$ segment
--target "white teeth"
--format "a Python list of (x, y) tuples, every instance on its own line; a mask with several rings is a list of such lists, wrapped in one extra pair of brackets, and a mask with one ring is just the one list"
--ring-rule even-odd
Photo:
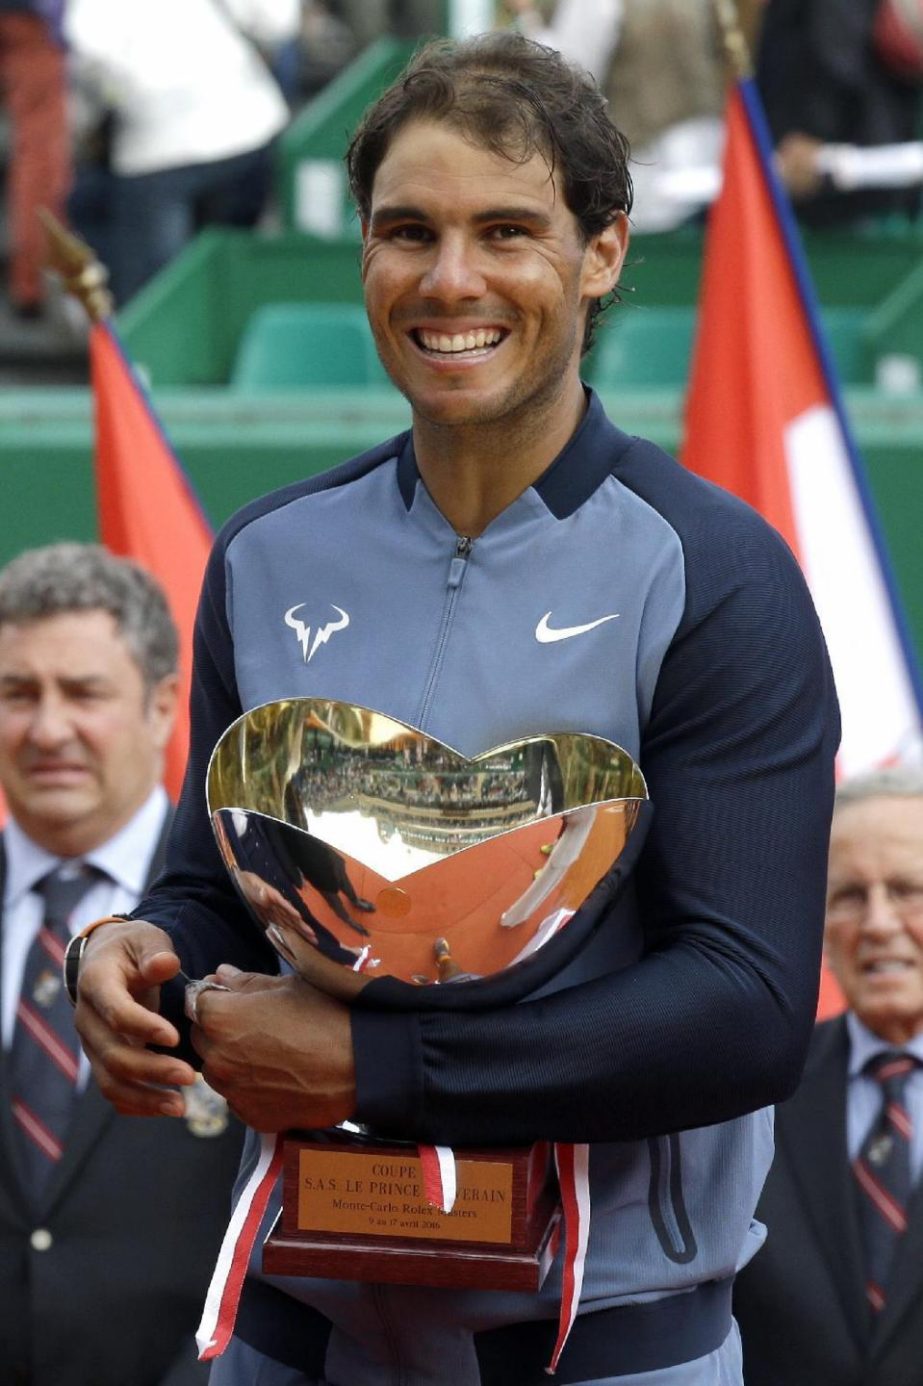
[(886, 973), (906, 970), (910, 968), (911, 964), (904, 960), (896, 960), (882, 960), (867, 964), (865, 970), (871, 973)]
[(497, 329), (480, 329), (464, 333), (448, 334), (436, 333), (420, 330), (419, 336), (421, 343), (427, 350), (447, 354), (452, 354), (481, 349), (494, 345), (501, 340), (501, 332)]

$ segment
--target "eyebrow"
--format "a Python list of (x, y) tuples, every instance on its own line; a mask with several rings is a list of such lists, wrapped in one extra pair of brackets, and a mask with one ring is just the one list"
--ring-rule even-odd
[[(66, 692), (97, 688), (106, 688), (111, 685), (104, 675), (93, 673), (83, 675), (74, 675), (60, 676), (55, 680)], [(41, 680), (38, 676), (31, 674), (8, 672), (0, 676), (0, 688), (7, 690), (16, 690), (40, 687)]]
[[(540, 227), (548, 227), (552, 221), (550, 215), (542, 209), (518, 205), (489, 208), (475, 213), (471, 219), (478, 225), (507, 222), (518, 223), (526, 223)], [(418, 206), (397, 204), (380, 207), (374, 210), (370, 218), (370, 225), (374, 230), (401, 221), (417, 221), (426, 223), (431, 220), (430, 214)]]

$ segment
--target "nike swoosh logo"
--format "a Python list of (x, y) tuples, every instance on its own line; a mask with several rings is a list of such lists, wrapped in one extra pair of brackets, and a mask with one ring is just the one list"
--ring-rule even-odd
[(552, 613), (549, 611), (542, 617), (535, 630), (535, 639), (541, 643), (551, 643), (564, 640), (587, 633), (608, 622), (618, 618), (620, 613), (610, 614), (587, 623), (575, 626), (559, 628), (551, 628), (548, 623)]

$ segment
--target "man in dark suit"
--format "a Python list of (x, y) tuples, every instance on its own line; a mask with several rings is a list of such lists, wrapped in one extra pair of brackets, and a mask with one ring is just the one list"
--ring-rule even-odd
[(735, 1311), (742, 1332), (746, 1386), (911, 1386), (923, 1380), (923, 820), (923, 770), (889, 770), (854, 780), (840, 788), (832, 827), (826, 929), (826, 955), (848, 1001), (848, 1014), (817, 1027), (803, 1080), (796, 1094), (776, 1111), (776, 1156), (757, 1212), (769, 1229), (766, 1245), (737, 1279)]
[(129, 910), (158, 871), (172, 810), (160, 782), (162, 754), (172, 728), (176, 698), (177, 636), (162, 592), (143, 570), (94, 546), (62, 544), (21, 554), (0, 573), (0, 783), (10, 812), (0, 842), (2, 937), (0, 958), (0, 1379), (4, 1386), (203, 1386), (208, 1372), (196, 1360), (193, 1335), (227, 1214), (240, 1148), (240, 1128), (228, 1119), (226, 1105), (200, 1081), (191, 1089), (184, 1122), (119, 1116), (100, 1094), (78, 1049), (57, 960), (68, 936), (95, 917)]

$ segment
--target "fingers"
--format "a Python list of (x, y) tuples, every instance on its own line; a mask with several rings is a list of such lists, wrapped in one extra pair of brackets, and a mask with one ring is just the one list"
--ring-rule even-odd
[(227, 991), (241, 991), (270, 989), (279, 985), (281, 978), (269, 974), (246, 972), (239, 969), (231, 964), (226, 963), (220, 965), (213, 976), (215, 981), (221, 984), (221, 988)]
[(130, 921), (123, 924), (106, 925), (91, 936), (80, 966), (76, 1023), (82, 1038), (88, 1014), (92, 1012), (109, 1030), (139, 1043), (175, 1047), (180, 1039), (175, 1027), (157, 1013), (160, 985), (177, 974), (180, 964), (167, 935), (161, 929), (142, 921)]
[(355, 1079), (348, 1008), (294, 976), (268, 977), (223, 966), (214, 974), (225, 990), (205, 989), (198, 994), (198, 1022), (191, 1030), (192, 1042), (202, 1059), (205, 1080), (226, 1098), (232, 1111), (255, 1129), (268, 1131), (297, 1126), (327, 1126), (351, 1115), (355, 1105)]
[(166, 1048), (175, 1048), (179, 1042), (179, 1034), (175, 1027), (150, 1007), (157, 1004), (155, 987), (142, 992), (139, 999), (135, 999), (117, 980), (101, 980), (88, 997), (81, 997), (75, 1017), (78, 1029), (86, 1044), (87, 1038), (84, 1032), (90, 1015), (95, 1016), (108, 1031), (141, 1045), (154, 1045)]
[(181, 1116), (185, 1110), (181, 1095), (169, 1089), (191, 1085), (195, 1080), (195, 1073), (190, 1064), (174, 1056), (155, 1053), (140, 1044), (116, 1033), (90, 1008), (83, 1015), (82, 1039), (95, 1077), (102, 1094), (123, 1114)]
[(300, 916), (294, 906), (277, 890), (264, 884), (260, 887), (259, 902), (263, 908), (265, 916), (272, 921), (285, 922), (297, 928), (300, 921)]
[(281, 986), (283, 979), (267, 975), (244, 972), (230, 964), (222, 964), (215, 973), (204, 979), (190, 983), (186, 989), (186, 1013), (192, 1024), (190, 1036), (194, 1047), (202, 1058), (206, 1058), (209, 1026), (214, 1030), (228, 1014), (227, 1001), (230, 996), (249, 992), (256, 993)]
[[(166, 1056), (151, 1055), (149, 1051), (121, 1046), (105, 1050), (105, 1063), (92, 1063), (93, 1071), (102, 1094), (121, 1114), (143, 1116), (160, 1116), (180, 1117), (184, 1115), (185, 1105), (182, 1095), (177, 1089), (191, 1085), (196, 1077), (189, 1064), (177, 1069), (175, 1060), (170, 1062)], [(160, 1062), (151, 1063), (152, 1058)]]
[(189, 1064), (171, 1055), (152, 1052), (147, 1046), (175, 1047), (180, 1039), (175, 1027), (157, 1013), (160, 986), (178, 973), (180, 964), (166, 933), (142, 920), (103, 926), (90, 937), (80, 967), (75, 1023), (100, 1090), (119, 1112), (127, 1114), (181, 1116), (185, 1110), (182, 1097), (175, 1089), (195, 1082), (195, 1072)]

